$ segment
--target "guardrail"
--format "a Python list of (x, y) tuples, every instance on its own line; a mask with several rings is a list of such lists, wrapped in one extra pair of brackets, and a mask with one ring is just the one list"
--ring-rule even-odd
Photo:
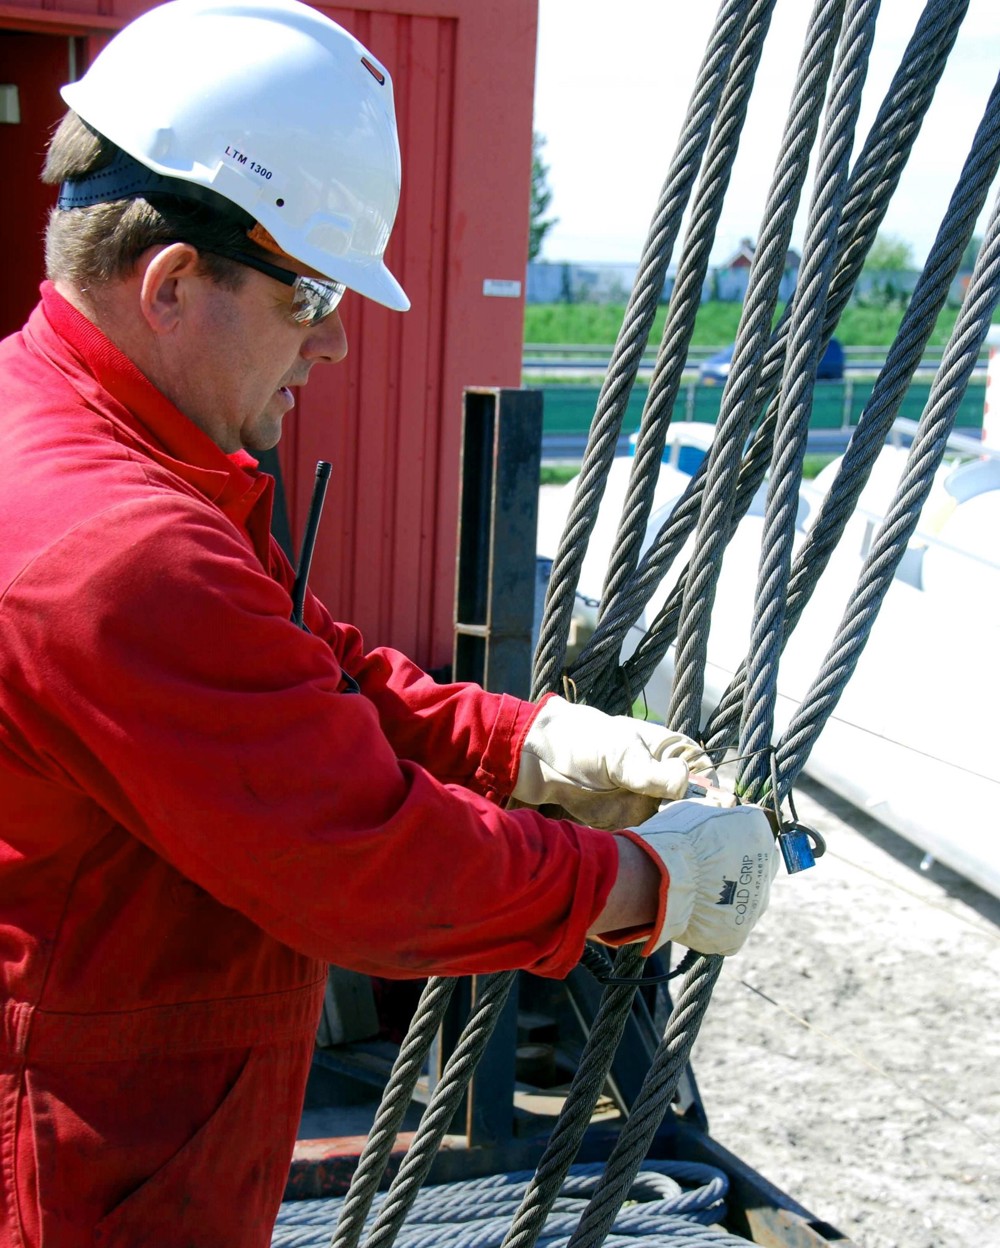
[[(856, 407), (851, 379), (846, 377), (843, 382), (823, 383), (843, 388), (843, 407), (839, 424), (816, 424), (806, 435), (806, 452), (813, 454), (839, 454), (845, 451), (856, 423), (851, 417)], [(546, 429), (543, 422), (542, 445), (542, 460), (547, 463), (580, 463), (587, 448), (587, 432), (583, 425), (578, 428)], [(948, 441), (949, 451), (1000, 459), (1000, 451), (984, 446), (982, 429), (976, 424), (964, 423), (955, 428)], [(679, 393), (674, 422), (705, 422), (704, 415), (697, 417), (697, 395), (701, 388), (697, 382), (689, 382)], [(889, 439), (896, 446), (908, 447), (916, 432), (916, 421), (907, 417), (896, 417)], [(629, 439), (633, 432), (628, 429), (619, 436), (615, 454), (626, 456), (630, 454)], [(563, 394), (568, 387), (552, 386), (552, 394)], [(970, 411), (960, 412), (960, 419), (970, 420)], [(714, 393), (719, 393), (719, 387), (712, 387)]]
[[(591, 370), (605, 373), (613, 353), (613, 345), (546, 343), (525, 343), (522, 355), (522, 372), (529, 374), (567, 369)], [(845, 347), (845, 371), (878, 372), (885, 363), (886, 351), (879, 348), (863, 347)], [(723, 346), (689, 348), (685, 367), (691, 371), (722, 350)], [(923, 373), (936, 371), (941, 361), (945, 347), (926, 348), (918, 371)], [(643, 353), (641, 368), (652, 368), (656, 361), (657, 347), (650, 347)], [(989, 355), (989, 346), (983, 345), (977, 363), (976, 370), (985, 370)]]
[[(542, 434), (542, 462), (547, 463), (577, 463), (582, 461), (588, 437), (586, 433), (559, 432)], [(839, 454), (844, 453), (855, 426), (845, 425), (838, 428), (811, 428), (807, 435), (806, 452), (812, 454)], [(957, 427), (948, 438), (947, 447), (952, 452), (1000, 460), (1000, 449), (982, 444), (980, 430)], [(896, 418), (887, 441), (895, 445), (909, 447), (917, 430), (917, 422), (904, 418)], [(631, 453), (629, 433), (622, 433), (616, 445), (616, 456), (623, 456)]]

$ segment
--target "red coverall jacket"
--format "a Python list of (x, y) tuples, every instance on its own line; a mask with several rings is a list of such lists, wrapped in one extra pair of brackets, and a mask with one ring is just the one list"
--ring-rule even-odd
[[(468, 973), (520, 967), (559, 977), (573, 966), (616, 873), (613, 836), (496, 804), (513, 786), (519, 749), (535, 708), (467, 686), (438, 686), (397, 652), (364, 650), (357, 630), (334, 622), (315, 597), (306, 601), (307, 634), (289, 622), (291, 568), (268, 533), (272, 480), (220, 451), (49, 285), (25, 328), (0, 345), (0, 1042), (0, 1243), (6, 1247), (256, 1248), (267, 1244), (287, 1175), (329, 962), (383, 976)], [(345, 693), (344, 671), (359, 683), (362, 695)]]

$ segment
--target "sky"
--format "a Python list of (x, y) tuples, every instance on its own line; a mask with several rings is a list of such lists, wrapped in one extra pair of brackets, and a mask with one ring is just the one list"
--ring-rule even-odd
[[(708, 0), (540, 0), (533, 127), (546, 138), (543, 154), (553, 198), (546, 215), (559, 219), (546, 236), (540, 259), (556, 262), (635, 262), (640, 258), (650, 219), (674, 149), (719, 4)], [(909, 242), (917, 266), (924, 262), (1000, 67), (1000, 0), (973, 0), (932, 105), (881, 230)], [(807, 0), (777, 0), (712, 256), (713, 263), (723, 262), (745, 236), (757, 238), (812, 3)], [(882, 0), (854, 150), (867, 132), (923, 6), (923, 0)], [(802, 248), (807, 209), (800, 206), (791, 245)], [(994, 185), (976, 230), (981, 234), (999, 187)]]

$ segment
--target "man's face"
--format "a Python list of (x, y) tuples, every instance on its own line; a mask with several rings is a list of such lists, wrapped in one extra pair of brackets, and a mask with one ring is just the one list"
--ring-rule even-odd
[[(276, 279), (247, 267), (238, 290), (226, 289), (205, 276), (177, 351), (169, 397), (227, 453), (243, 448), (258, 453), (278, 444), (283, 418), (295, 403), (290, 387), (304, 385), (315, 363), (342, 361), (347, 351), (346, 336), (337, 310), (310, 327), (298, 323), (292, 318), (292, 289)], [(276, 260), (280, 267), (292, 268), (289, 263)]]

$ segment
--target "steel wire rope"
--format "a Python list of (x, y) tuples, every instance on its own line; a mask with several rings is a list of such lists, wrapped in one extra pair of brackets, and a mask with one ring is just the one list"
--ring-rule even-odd
[(372, 1126), (340, 1209), (340, 1215), (330, 1242), (330, 1248), (356, 1248), (365, 1220), (386, 1169), (395, 1142), (429, 1051), (458, 981), (452, 978), (432, 977), (425, 985), (393, 1066)]
[[(681, 613), (682, 600), (687, 578), (686, 566), (681, 572), (652, 624), (638, 644), (634, 652), (622, 666), (623, 678), (631, 687), (642, 688), (648, 680), (653, 670), (662, 660), (667, 649), (677, 634)], [(734, 507), (729, 522), (725, 544), (728, 544), (756, 495), (768, 466), (770, 441), (774, 427), (773, 411), (770, 411), (759, 431), (761, 436), (754, 439), (754, 446), (765, 451), (760, 457), (744, 460), (737, 482)], [(678, 549), (688, 535), (689, 529), (674, 538)]]
[[(770, 744), (777, 696), (777, 671), (804, 455), (824, 324), (823, 315), (834, 266), (837, 229), (847, 194), (851, 152), (880, 0), (850, 0), (837, 56), (815, 180), (816, 189), (807, 225), (803, 260), (793, 304), (788, 351), (779, 398), (778, 419), (761, 543), (761, 556), (747, 664), (747, 695), (744, 702), (739, 751), (745, 757), (735, 783), (738, 793), (760, 797), (770, 770), (766, 748)], [(703, 613), (699, 618), (707, 634), (708, 621)]]
[[(824, 346), (848, 302), (919, 133), (965, 15), (970, 0), (927, 0), (852, 171), (837, 233), (836, 263), (829, 289), (824, 320)], [(784, 366), (792, 307), (791, 302), (775, 327), (762, 370), (757, 399), (763, 407), (777, 388)]]
[[(923, 10), (851, 174), (850, 188), (839, 228), (837, 268), (831, 284), (824, 329), (827, 339), (850, 297), (868, 251), (880, 225), (920, 128), (968, 7), (968, 0), (929, 0)], [(598, 667), (609, 669), (627, 634), (682, 547), (697, 519), (707, 466), (704, 462), (643, 556), (633, 581), (634, 594), (603, 615), (590, 641), (569, 672), (582, 691), (596, 687)], [(680, 574), (678, 586), (619, 673), (604, 671), (604, 697), (625, 684), (640, 690), (675, 638), (684, 573)], [(764, 358), (754, 403), (758, 410), (767, 403), (781, 377), (787, 336), (789, 307), (775, 328)], [(742, 471), (756, 481), (749, 493), (741, 487), (740, 496), (749, 503), (766, 470), (770, 457), (774, 422), (773, 411), (765, 417), (747, 453)]]
[[(593, 664), (595, 644), (618, 653), (625, 632), (638, 616), (653, 590), (662, 579), (664, 565), (672, 561), (697, 521), (700, 508), (705, 507), (706, 471), (711, 466), (711, 456), (709, 462), (700, 467), (641, 563), (637, 575), (626, 597), (629, 605), (617, 615), (617, 634), (602, 631), (602, 621), (590, 645), (572, 670), (573, 680), (585, 688), (591, 687), (589, 680), (580, 678), (580, 670)], [(823, 39), (824, 22), (838, 21), (844, 4), (839, 3), (828, 6), (818, 5), (811, 23), (805, 55), (790, 110), (790, 119), (778, 164), (777, 192), (768, 196), (768, 211), (765, 216), (762, 263), (783, 264), (784, 253), (779, 246), (780, 236), (767, 233), (767, 227), (781, 211), (780, 192), (794, 190), (796, 157), (809, 156), (801, 139), (810, 132), (798, 129), (792, 120), (803, 106), (807, 110), (805, 120), (808, 125), (810, 98), (818, 111), (819, 102), (814, 95), (805, 95), (800, 89), (803, 76), (815, 93), (817, 86), (815, 67), (825, 62), (824, 82), (829, 70), (830, 38)], [(740, 451), (757, 411), (780, 374), (784, 348), (784, 337), (779, 323), (763, 361), (763, 367), (752, 374), (760, 379), (751, 402), (746, 402), (734, 423), (725, 430), (726, 436), (717, 435), (713, 449), (716, 461), (738, 472)], [(703, 533), (720, 533), (724, 547), (736, 526), (725, 520), (726, 513), (733, 514), (733, 493), (729, 478), (716, 485), (709, 497), (718, 501), (717, 511), (703, 527)], [(756, 282), (767, 283), (768, 269), (752, 271), (755, 285), (748, 288), (749, 316), (756, 317), (766, 315), (767, 286)], [(745, 370), (735, 368), (740, 359), (734, 351), (734, 365), (726, 391), (733, 393), (733, 385), (738, 386), (737, 395), (749, 394), (754, 386)], [(751, 501), (756, 487), (749, 491), (741, 487), (736, 495), (738, 516)], [(623, 665), (621, 670), (626, 692), (642, 687), (647, 676), (635, 681), (628, 680), (630, 665)], [(672, 624), (678, 619), (680, 588), (666, 604)], [(609, 697), (616, 673), (612, 670), (605, 675), (603, 693)], [(780, 175), (787, 158), (792, 163), (790, 183)], [(729, 438), (736, 421), (746, 425), (738, 440), (735, 435)], [(693, 716), (692, 721), (683, 729), (697, 736), (697, 725)], [(635, 651), (641, 656), (649, 632)], [(653, 626), (662, 628), (664, 621), (662, 614)], [(767, 468), (764, 462), (759, 468), (759, 479)], [(756, 291), (763, 291), (760, 303), (756, 302)], [(741, 324), (746, 325), (748, 313), (744, 312)], [(665, 542), (663, 537), (669, 532), (673, 540)], [(673, 710), (671, 722), (679, 722)], [(790, 218), (779, 217), (779, 221), (788, 221), (790, 230)], [(647, 667), (647, 671), (656, 665), (657, 659)], [(667, 639), (659, 658), (669, 643)], [(817, 62), (815, 53), (824, 59)]]
[[(1000, 82), (994, 88), (928, 259), (915, 287), (899, 329), (819, 512), (795, 557), (789, 582), (783, 645), (787, 642), (843, 533), (875, 461), (885, 441), (938, 316), (944, 304), (992, 182), (1000, 168)], [(738, 670), (704, 729), (707, 750), (713, 755), (735, 743), (732, 732), (746, 688), (744, 662)]]
[(838, 267), (829, 287), (828, 318), (835, 325), (852, 294), (854, 286), (918, 136), (968, 9), (969, 0), (928, 0), (922, 10), (852, 172), (851, 181), (838, 232)]
[(636, 564), (651, 506), (668, 428), (676, 399), (708, 270), (710, 256), (745, 121), (755, 79), (774, 8), (774, 0), (758, 0), (748, 17), (710, 136), (705, 165), (697, 187), (659, 349), (645, 400), (627, 489), (601, 597), (602, 603), (611, 605)]
[(723, 964), (722, 956), (698, 957), (684, 979), (663, 1037), (646, 1075), (632, 1111), (615, 1142), (596, 1190), (567, 1248), (594, 1248), (603, 1243), (623, 1202), (626, 1198), (668, 1107), (694, 1043)]
[(752, 0), (722, 0), (692, 95), (684, 125), (654, 213), (635, 282), (598, 400), (572, 508), (553, 565), (534, 662), (532, 696), (536, 698), (558, 685), (564, 661), (568, 631), (585, 548), (594, 524), (627, 404), (656, 313), (666, 271), (686, 205), (707, 144), (713, 119)]
[[(922, 357), (927, 341), (947, 297), (1000, 163), (1000, 81), (993, 88), (927, 260), (912, 293), (895, 338), (843, 457), (842, 464), (807, 540), (816, 558), (837, 541), (838, 530), (827, 536), (826, 529), (852, 512), (862, 487), (888, 433), (902, 397)], [(857, 476), (863, 471), (865, 477), (858, 483)]]
[[(562, 1109), (520, 1205), (516, 1211), (502, 1248), (531, 1248), (536, 1242), (583, 1140), (634, 1001), (636, 989), (634, 985), (610, 985), (604, 992), (575, 1071)], [(616, 955), (613, 974), (638, 981), (644, 960), (637, 945), (626, 945)]]
[[(772, 375), (776, 382), (777, 381), (777, 377), (780, 372), (780, 363), (782, 363), (782, 357), (779, 353), (777, 360), (777, 367), (772, 366)], [(586, 680), (578, 681), (581, 686), (586, 686)], [(839, 4), (834, 7), (843, 7), (843, 0), (839, 0)], [(658, 464), (659, 453), (662, 453), (662, 447), (660, 447), (657, 456), (657, 468)], [(557, 569), (553, 567), (553, 580), (557, 573)], [(630, 623), (632, 623), (632, 620), (630, 620), (629, 624), (625, 625), (623, 632), (627, 630)], [(611, 609), (614, 610), (618, 608), (618, 604), (613, 604)], [(607, 610), (610, 604), (605, 604), (602, 610)], [(577, 679), (577, 669), (574, 669), (574, 679)], [(653, 580), (652, 584), (655, 585), (657, 582), (657, 580)], [(620, 645), (620, 640), (617, 647), (616, 645), (615, 648), (616, 650)], [(698, 283), (698, 287), (700, 291), (700, 283)], [(640, 606), (639, 610), (643, 608)], [(600, 630), (600, 623), (598, 626)], [(634, 614), (638, 614), (638, 612)], [(588, 652), (589, 654), (589, 647)], [(692, 521), (693, 524), (693, 518)]]
[[(578, 1233), (571, 1243), (587, 1243), (588, 1227), (591, 1227), (595, 1242), (599, 1242), (607, 1228), (608, 1216), (613, 1219), (614, 1215), (614, 1204), (620, 1193), (615, 1192), (608, 1199), (603, 1212), (590, 1214), (592, 1216), (585, 1216)], [(870, 47), (870, 38), (871, 24), (874, 20), (874, 6), (861, 4), (855, 10), (861, 21), (861, 39), (853, 45), (860, 48), (861, 61), (865, 59), (866, 55), (865, 41)], [(829, 256), (824, 285), (828, 288), (830, 274), (833, 269), (833, 256)], [(840, 157), (843, 162), (844, 174), (843, 180), (846, 181), (846, 157)], [(849, 98), (853, 87), (848, 80), (848, 86)], [(842, 204), (845, 196), (843, 191), (840, 191)], [(824, 237), (829, 237), (829, 228), (827, 228)], [(613, 1170), (609, 1162), (608, 1173)], [(850, 129), (853, 129), (853, 121), (850, 121)], [(850, 70), (846, 76), (850, 80)], [(818, 348), (816, 348), (816, 358), (818, 358)], [(855, 92), (854, 96), (856, 101), (856, 95), (860, 92)], [(843, 147), (843, 138), (840, 145)]]
[[(653, 1133), (662, 1119), (669, 1100), (673, 1095), (689, 1051), (697, 1034), (697, 1025), (690, 1026), (695, 1017), (700, 1021), (710, 996), (710, 984), (718, 974), (718, 970), (723, 961), (717, 958), (718, 966), (714, 968), (713, 973), (703, 981), (704, 995), (693, 1008), (679, 1003), (668, 1024), (668, 1033), (658, 1051), (675, 1058), (680, 1052), (680, 1061), (672, 1065), (663, 1066), (654, 1061), (654, 1066), (661, 1074), (665, 1068), (668, 1073), (668, 1080), (664, 1083), (660, 1080), (653, 1093), (648, 1093), (648, 1097), (652, 1097), (652, 1107), (648, 1098), (645, 1113), (637, 1120), (641, 1123), (653, 1122)], [(604, 1189), (602, 1209), (607, 1209), (609, 1200), (618, 1195), (618, 1206), (628, 1191), (629, 1184), (623, 1188), (620, 1173), (613, 1187)], [(744, 82), (737, 77), (732, 98), (734, 102), (734, 112), (739, 112), (739, 105), (745, 105), (745, 101), (740, 100), (739, 92)], [(610, 1211), (610, 1222), (604, 1225), (605, 1213), (602, 1213), (602, 1239), (607, 1232), (614, 1220), (616, 1208)], [(725, 138), (728, 128), (734, 124), (727, 118), (724, 125), (720, 125), (719, 131)], [(660, 438), (660, 445), (655, 452), (655, 462), (659, 463), (659, 457), (662, 452), (662, 438)], [(522, 1240), (528, 1243), (533, 1243), (533, 1235), (527, 1231)], [(712, 179), (714, 188), (719, 192), (720, 181), (718, 176)], [(650, 1135), (648, 1140), (643, 1138), (643, 1145), (642, 1154), (648, 1151)], [(757, 54), (759, 57), (759, 41), (763, 36), (763, 32), (757, 38)], [(707, 248), (704, 249), (704, 258), (707, 263)], [(732, 161), (732, 151), (728, 151), (728, 158)], [(678, 1030), (683, 1040), (677, 1041)], [(665, 334), (664, 341), (669, 341), (669, 334)], [(693, 269), (697, 273), (697, 259)], [(608, 1197), (607, 1191), (614, 1193), (612, 1197)], [(695, 258), (699, 249), (695, 246)], [(728, 145), (723, 144), (723, 153)], [(702, 284), (699, 280), (697, 284), (699, 289)], [(841, 5), (837, 4), (836, 9), (840, 10)], [(711, 220), (709, 215), (705, 220)], [(714, 222), (711, 229), (714, 231)], [(681, 306), (684, 311), (683, 301)], [(648, 1082), (645, 1088), (649, 1088)]]
[(393, 1242), (432, 1165), (437, 1151), (493, 1031), (516, 978), (516, 972), (502, 972), (481, 977), (479, 992), (459, 1041), (446, 1063), (440, 1080), (423, 1115), (410, 1147), (380, 1206), (378, 1215), (365, 1241), (366, 1248), (380, 1248)]
[[(838, 260), (828, 299), (823, 341), (829, 336), (850, 296), (930, 103), (968, 6), (966, 0), (928, 0), (851, 175), (851, 188), (838, 233)], [(642, 688), (674, 639), (685, 575), (682, 570), (674, 590), (623, 667), (622, 678), (634, 688)], [(682, 499), (662, 527), (646, 555), (639, 575), (645, 585), (654, 580), (656, 565), (672, 560), (689, 533), (702, 481), (697, 475), (690, 488), (691, 500)], [(773, 403), (760, 425), (743, 462), (738, 496), (748, 504), (764, 475), (771, 456), (775, 416)], [(787, 317), (779, 323), (767, 353), (756, 403), (781, 371), (787, 328)], [(713, 716), (713, 729), (706, 729), (706, 741), (715, 730), (720, 716), (738, 719), (745, 679), (737, 688), (731, 685)], [(710, 753), (736, 741), (714, 736)], [(735, 514), (740, 517), (747, 507), (738, 503)], [(687, 516), (682, 513), (683, 502), (688, 501)], [(597, 642), (600, 627), (591, 642)], [(570, 675), (577, 679), (575, 666)]]
[[(953, 412), (953, 416), (954, 418), (954, 414)], [(447, 1124), (446, 1122), (446, 1126), (447, 1128)], [(931, 5), (927, 6), (930, 7), (930, 6)], [(955, 7), (954, 5), (953, 7)], [(664, 262), (665, 264), (665, 261)]]
[(784, 775), (797, 774), (853, 672), (866, 643), (873, 622), (909, 540), (915, 530), (935, 472), (942, 459), (955, 416), (1000, 298), (1000, 202), (998, 198), (961, 308), (918, 427), (896, 495), (876, 533), (855, 590), (851, 594), (836, 635), (818, 675), (776, 747), (778, 763)]
[[(634, 594), (620, 597), (614, 610), (601, 618), (591, 639), (569, 670), (569, 675), (580, 690), (588, 693), (588, 701), (611, 708), (615, 692), (621, 690), (620, 677), (626, 665), (619, 669), (617, 659), (625, 634), (634, 624), (651, 595), (662, 581), (673, 560), (695, 525), (702, 499), (707, 461), (702, 461), (649, 548), (642, 557), (633, 580)], [(632, 705), (629, 699), (627, 705), (616, 708), (623, 713)]]
[[(827, 332), (831, 332), (853, 290), (857, 276), (906, 160), (968, 7), (968, 0), (928, 0), (852, 173), (849, 195), (838, 240), (838, 265), (834, 282), (837, 292), (836, 317), (828, 317)], [(787, 331), (787, 312), (779, 323), (765, 359), (763, 380), (756, 399), (768, 394), (781, 375)], [(868, 227), (859, 239), (850, 239), (860, 214), (867, 213)], [(758, 253), (771, 215), (771, 206), (765, 211)], [(741, 374), (736, 351), (730, 376)], [(840, 236), (847, 238), (851, 248), (841, 248)], [(575, 667), (573, 674), (577, 680), (586, 668)], [(637, 616), (631, 616), (622, 632), (627, 631)], [(599, 633), (606, 625), (606, 615), (598, 626)], [(604, 611), (612, 609), (608, 602), (601, 604)], [(773, 195), (770, 204), (777, 207)]]
[[(682, 1243), (708, 1248), (734, 1248), (747, 1242), (715, 1226), (725, 1217), (729, 1180), (717, 1167), (695, 1162), (656, 1159), (645, 1163), (628, 1195), (633, 1203), (616, 1217), (608, 1244), (635, 1247), (638, 1240), (652, 1248)], [(423, 1188), (398, 1239), (400, 1248), (499, 1248), (504, 1231), (531, 1177), (526, 1170)], [(281, 1205), (272, 1241), (273, 1248), (319, 1248), (323, 1229), (342, 1204), (341, 1197), (321, 1200), (289, 1201)], [(602, 1162), (573, 1165), (543, 1232), (542, 1242), (549, 1248), (566, 1244), (585, 1204), (601, 1182)]]
[[(415, 1200), (408, 1221), (414, 1224), (429, 1225), (443, 1220), (454, 1224), (509, 1214), (515, 1209), (532, 1177), (531, 1170), (495, 1173), (447, 1184), (427, 1185)], [(724, 1173), (713, 1166), (694, 1162), (670, 1160), (651, 1160), (638, 1175), (630, 1193), (631, 1200), (644, 1203), (656, 1203), (655, 1213), (678, 1213), (693, 1217), (717, 1216), (730, 1187)], [(579, 1198), (589, 1199), (597, 1188), (604, 1166), (600, 1161), (573, 1165), (565, 1177), (554, 1208), (559, 1214), (579, 1210)], [(681, 1183), (697, 1184), (695, 1188), (685, 1191)]]
[[(849, 152), (878, 6), (873, 0), (859, 0), (849, 10), (837, 66), (817, 177), (819, 190), (811, 217), (810, 240), (817, 240), (815, 274), (806, 266), (804, 289), (811, 294), (809, 282), (814, 281), (820, 293), (792, 315), (793, 362), (801, 342), (813, 374), (819, 355), (817, 330), (822, 331), (822, 308), (834, 263), (835, 228), (846, 193), (849, 168)], [(683, 991), (638, 1100), (607, 1165), (599, 1193), (593, 1199), (570, 1242), (570, 1248), (602, 1243), (606, 1236), (666, 1110), (667, 1104), (707, 1006), (722, 964), (722, 958), (699, 959), (686, 980)], [(783, 501), (779, 494), (776, 515), (787, 524)], [(802, 423), (795, 406), (796, 391), (792, 389), (792, 419)], [(687, 1027), (686, 1042), (679, 1040)], [(670, 1064), (680, 1056), (681, 1065)]]
[(844, 11), (844, 0), (822, 0), (814, 6), (773, 181), (764, 210), (761, 239), (753, 260), (730, 371), (722, 396), (716, 434), (708, 460), (693, 555), (688, 567), (677, 640), (674, 690), (668, 721), (693, 737), (698, 735), (707, 644), (707, 629), (725, 545), (728, 541), (742, 456), (757, 410), (754, 400), (779, 294), (794, 219), (819, 124), (825, 85), (829, 78)]

